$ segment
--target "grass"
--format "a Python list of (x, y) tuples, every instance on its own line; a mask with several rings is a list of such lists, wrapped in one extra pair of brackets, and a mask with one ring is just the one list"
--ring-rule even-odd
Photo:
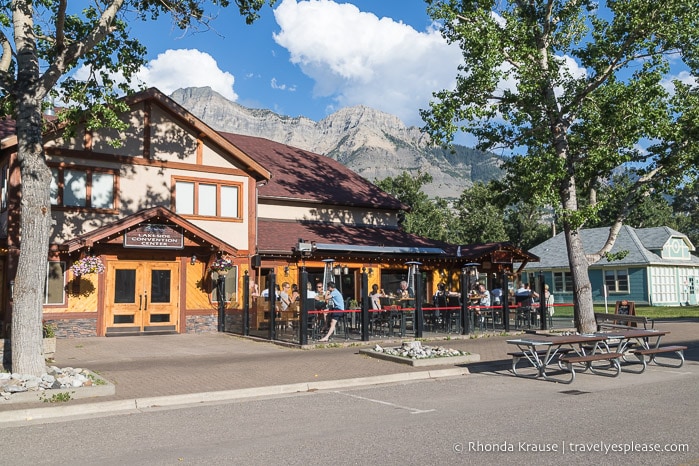
[[(654, 319), (694, 318), (699, 320), (699, 306), (635, 306), (636, 314)], [(573, 317), (573, 305), (569, 306), (556, 306), (554, 317)], [(605, 313), (604, 305), (594, 305), (595, 312)], [(615, 307), (615, 303), (610, 303), (607, 309), (609, 313), (614, 313)]]

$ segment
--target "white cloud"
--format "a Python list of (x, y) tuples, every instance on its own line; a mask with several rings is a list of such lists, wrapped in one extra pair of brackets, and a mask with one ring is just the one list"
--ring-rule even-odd
[(363, 104), (397, 115), (408, 124), (420, 124), (419, 109), (427, 108), (432, 92), (453, 87), (461, 54), (458, 46), (447, 44), (435, 28), (419, 32), (404, 23), (362, 12), (353, 4), (340, 4), (327, 0), (300, 1), (283, 0), (274, 11), (276, 20), (281, 30), (274, 37), (276, 42), (289, 51), (291, 62), (298, 65), (303, 72), (315, 81), (314, 94), (320, 97), (333, 97), (339, 107)]
[(277, 79), (276, 78), (272, 78), (270, 84), (272, 89), (279, 90), (287, 90), (291, 92), (297, 91), (296, 90), (296, 86), (283, 84), (278, 83)]
[(677, 80), (683, 84), (691, 87), (695, 87), (699, 86), (699, 78), (698, 78), (687, 71), (682, 71), (678, 74), (664, 79), (661, 83), (668, 93), (673, 94), (675, 89), (673, 82), (673, 80)]
[(235, 78), (232, 74), (222, 71), (212, 56), (199, 50), (189, 49), (180, 49), (176, 50), (168, 50), (158, 55), (156, 59), (152, 60), (138, 72), (138, 78), (149, 87), (155, 87), (167, 95), (180, 88), (191, 87), (210, 87), (215, 91), (232, 101), (238, 100), (238, 96), (233, 89)]

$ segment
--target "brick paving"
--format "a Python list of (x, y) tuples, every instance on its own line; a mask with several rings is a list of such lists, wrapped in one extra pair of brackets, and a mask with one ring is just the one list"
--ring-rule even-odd
[[(116, 394), (111, 396), (73, 400), (74, 404), (260, 387), (307, 382), (359, 378), (410, 372), (424, 371), (431, 368), (411, 366), (359, 355), (359, 349), (377, 344), (337, 340), (342, 346), (307, 349), (292, 348), (232, 335), (217, 333), (126, 337), (58, 339), (55, 365), (59, 367), (83, 367), (94, 371), (115, 384)], [(466, 365), (473, 373), (485, 370), (503, 370), (509, 366), (507, 339), (513, 337), (497, 334), (488, 334), (479, 338), (455, 337), (448, 339), (425, 341), (425, 345), (439, 345), (481, 355), (481, 362)], [(662, 343), (681, 343), (688, 346), (687, 359), (695, 359), (699, 348), (699, 320), (680, 320), (656, 321), (656, 328), (670, 331)], [(31, 407), (30, 404), (0, 404), (0, 411)], [(385, 346), (397, 346), (396, 341)], [(451, 367), (447, 365), (433, 368)]]

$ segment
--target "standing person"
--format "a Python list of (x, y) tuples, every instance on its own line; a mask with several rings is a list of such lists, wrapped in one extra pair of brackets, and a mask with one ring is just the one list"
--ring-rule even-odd
[(336, 325), (343, 313), (337, 311), (344, 311), (344, 300), (340, 292), (335, 287), (335, 282), (328, 282), (327, 285), (326, 298), (331, 309), (330, 318), (330, 325), (326, 335), (318, 341), (321, 342), (328, 342), (330, 337), (335, 331)]
[(552, 318), (554, 314), (554, 300), (555, 302), (554, 296), (549, 290), (549, 285), (545, 283), (544, 288), (544, 300), (549, 321), (549, 327), (552, 327)]

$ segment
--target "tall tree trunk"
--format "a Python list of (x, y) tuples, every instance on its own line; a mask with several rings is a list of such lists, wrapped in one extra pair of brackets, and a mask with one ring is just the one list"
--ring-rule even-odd
[(14, 91), (17, 105), (17, 117), (18, 159), (21, 177), (20, 226), (20, 250), (14, 288), (11, 338), (12, 342), (12, 370), (18, 373), (39, 375), (46, 369), (42, 352), (42, 322), (43, 300), (47, 269), (48, 247), (51, 229), (51, 214), (50, 195), (51, 173), (45, 162), (43, 147), (41, 102), (44, 97), (37, 91), (39, 75), (38, 58), (33, 30), (32, 10), (30, 2), (16, 1), (13, 17), (17, 55), (17, 83)]
[(574, 293), (573, 297), (574, 309), (574, 320), (576, 329), (583, 333), (591, 333), (596, 331), (591, 286), (589, 278), (588, 264), (578, 230), (573, 230), (566, 226), (565, 229), (565, 235)]
[[(569, 220), (564, 220), (563, 224), (573, 288), (574, 320), (576, 329), (583, 333), (591, 333), (596, 331), (591, 285), (589, 278), (589, 265), (580, 236), (580, 227), (573, 228)], [(567, 181), (565, 188), (561, 190), (563, 206), (567, 212), (575, 212), (578, 208), (575, 179), (572, 175)]]

